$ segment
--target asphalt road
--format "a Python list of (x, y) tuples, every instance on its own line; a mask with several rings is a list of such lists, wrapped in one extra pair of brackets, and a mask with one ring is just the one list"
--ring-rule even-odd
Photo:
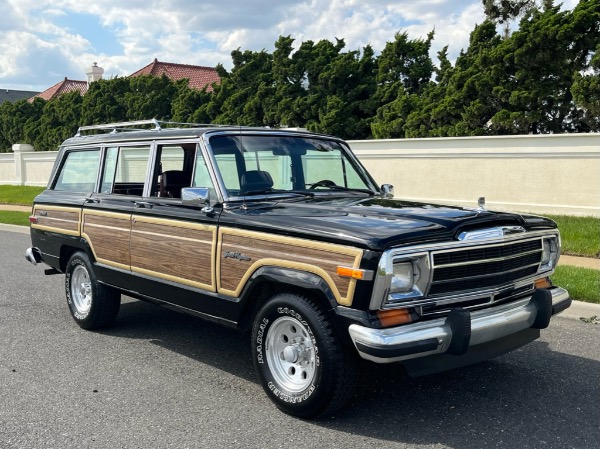
[(63, 275), (44, 276), (42, 266), (33, 267), (22, 256), (29, 243), (29, 236), (0, 230), (0, 448), (296, 448), (499, 448), (514, 449), (537, 448), (600, 448), (600, 326), (576, 320), (557, 316), (539, 340), (517, 351), (478, 365), (417, 379), (407, 378), (398, 366), (362, 365), (359, 388), (350, 405), (333, 417), (316, 421), (304, 421), (282, 414), (268, 401), (256, 379), (249, 353), (249, 336), (139, 301), (125, 298), (115, 328), (98, 334), (79, 329), (69, 316), (63, 290)]

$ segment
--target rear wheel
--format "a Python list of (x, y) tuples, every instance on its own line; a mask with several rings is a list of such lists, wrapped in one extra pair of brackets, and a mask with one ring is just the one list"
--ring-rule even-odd
[(120, 293), (104, 284), (99, 283), (93, 271), (91, 263), (87, 255), (82, 252), (77, 252), (70, 259), (67, 265), (65, 279), (65, 288), (67, 301), (71, 315), (78, 325), (85, 329), (98, 329), (110, 326), (116, 318), (120, 307)]
[(311, 298), (295, 293), (281, 293), (270, 299), (262, 308), (255, 318), (252, 335), (252, 351), (254, 364), (265, 392), (278, 408), (289, 414), (306, 418), (322, 416), (335, 411), (344, 405), (353, 393), (356, 380), (355, 357), (348, 348), (341, 344), (324, 312)]

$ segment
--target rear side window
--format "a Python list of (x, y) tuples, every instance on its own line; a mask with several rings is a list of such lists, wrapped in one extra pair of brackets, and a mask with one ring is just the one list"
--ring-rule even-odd
[(55, 190), (79, 192), (93, 192), (97, 178), (100, 156), (100, 149), (79, 151), (68, 152), (53, 189)]
[(119, 148), (115, 147), (107, 148), (100, 192), (127, 195), (142, 196), (149, 158), (150, 150), (149, 146), (139, 147), (123, 147)]

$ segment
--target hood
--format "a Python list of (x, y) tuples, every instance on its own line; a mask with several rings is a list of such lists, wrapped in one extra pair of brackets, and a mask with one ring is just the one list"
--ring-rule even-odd
[(300, 237), (358, 246), (373, 250), (384, 250), (388, 247), (455, 239), (459, 233), (468, 230), (504, 225), (521, 226), (528, 230), (535, 228), (550, 228), (555, 226), (552, 221), (539, 217), (450, 206), (411, 202), (393, 199), (344, 197), (317, 196), (312, 198), (265, 202), (249, 202), (242, 208), (230, 208), (226, 214), (240, 227)]

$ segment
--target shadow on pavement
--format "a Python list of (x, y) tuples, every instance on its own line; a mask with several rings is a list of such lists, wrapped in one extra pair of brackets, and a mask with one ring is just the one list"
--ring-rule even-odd
[[(598, 437), (597, 426), (600, 405), (598, 401), (600, 362), (553, 351), (540, 339), (514, 352), (477, 365), (415, 379), (407, 377), (400, 365), (376, 365), (361, 361), (359, 386), (350, 404), (333, 417), (305, 422), (310, 426), (320, 426), (342, 432), (386, 441), (417, 445), (441, 445), (456, 448), (483, 448), (489, 446), (503, 448), (573, 447), (578, 448), (596, 447)], [(139, 301), (124, 303), (115, 327), (103, 333), (122, 338), (147, 339), (155, 344), (253, 383), (258, 383), (251, 361), (248, 335)]]

